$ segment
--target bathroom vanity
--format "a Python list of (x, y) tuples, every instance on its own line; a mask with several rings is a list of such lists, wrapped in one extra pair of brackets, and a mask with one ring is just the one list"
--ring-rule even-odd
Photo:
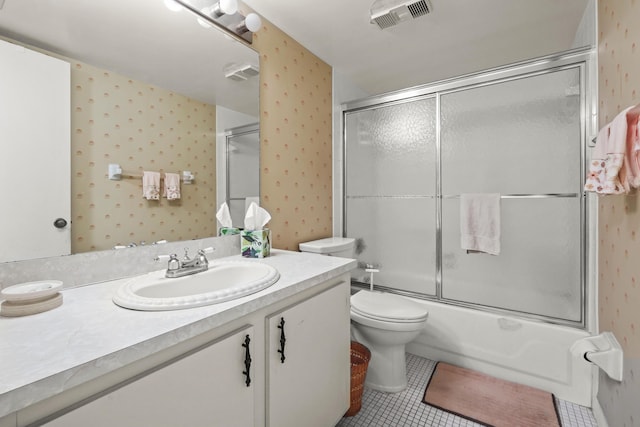
[(0, 427), (42, 425), (51, 427), (96, 426), (279, 426), (332, 426), (349, 407), (350, 358), (349, 353), (349, 271), (356, 266), (354, 260), (275, 250), (270, 258), (250, 261), (269, 263), (280, 272), (280, 279), (268, 289), (238, 299), (208, 306), (174, 311), (139, 311), (124, 309), (113, 304), (110, 297), (127, 279), (64, 290), (64, 304), (56, 310), (29, 317), (0, 319), (0, 374)]

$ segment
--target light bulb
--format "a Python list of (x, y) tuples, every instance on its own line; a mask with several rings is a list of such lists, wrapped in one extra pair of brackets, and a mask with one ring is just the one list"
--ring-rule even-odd
[[(204, 19), (198, 16), (197, 20), (198, 24), (205, 28), (207, 28), (211, 27), (211, 24)], [(200, 10), (205, 15), (210, 16), (211, 12), (211, 7), (206, 7)]]
[(182, 10), (183, 7), (178, 3), (173, 0), (164, 0), (164, 3), (166, 7), (170, 10), (174, 12), (178, 12)]
[(245, 24), (247, 28), (249, 31), (254, 32), (258, 31), (261, 27), (262, 23), (261, 24), (261, 19), (257, 14), (253, 13), (249, 13), (245, 19)]
[(219, 7), (221, 11), (225, 14), (231, 15), (235, 14), (238, 10), (238, 5), (237, 0), (219, 0)]
[(253, 13), (249, 13), (246, 17), (243, 22), (238, 25), (236, 29), (239, 34), (244, 33), (248, 31), (254, 32), (258, 31), (261, 27), (261, 18), (257, 14)]

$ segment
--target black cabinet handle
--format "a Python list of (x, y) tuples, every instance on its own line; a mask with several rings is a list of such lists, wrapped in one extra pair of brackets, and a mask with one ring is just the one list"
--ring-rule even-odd
[(277, 327), (281, 330), (280, 335), (280, 348), (277, 352), (281, 354), (281, 363), (284, 363), (285, 359), (286, 359), (285, 354), (285, 346), (286, 340), (284, 328), (285, 321), (283, 317), (282, 316), (280, 322)]
[(246, 378), (245, 381), (246, 386), (249, 387), (251, 382), (250, 373), (251, 362), (250, 347), (249, 349), (250, 338), (247, 333), (244, 342), (241, 346), (245, 348), (245, 359), (244, 361), (245, 369), (243, 372)]

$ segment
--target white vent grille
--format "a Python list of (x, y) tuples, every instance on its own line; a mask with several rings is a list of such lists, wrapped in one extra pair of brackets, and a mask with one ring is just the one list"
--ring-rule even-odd
[(392, 14), (388, 13), (387, 14), (374, 18), (375, 21), (378, 26), (382, 29), (384, 29), (393, 26), (397, 24), (397, 21)]
[(235, 81), (243, 81), (255, 76), (259, 75), (259, 68), (253, 65), (247, 64), (243, 64), (237, 65), (232, 63), (230, 67), (229, 65), (225, 70), (225, 77)]
[(421, 0), (416, 2), (409, 5), (408, 6), (409, 11), (410, 11), (413, 18), (416, 18), (427, 14), (430, 13), (430, 9), (428, 4), (423, 0)]
[(377, 0), (371, 8), (371, 22), (377, 24), (382, 30), (396, 25), (402, 22), (414, 19), (430, 13), (432, 9), (427, 0), (408, 1)]

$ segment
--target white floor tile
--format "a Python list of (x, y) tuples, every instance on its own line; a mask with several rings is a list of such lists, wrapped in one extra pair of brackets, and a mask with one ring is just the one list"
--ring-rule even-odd
[[(383, 393), (365, 388), (361, 410), (356, 416), (344, 418), (338, 423), (336, 427), (411, 427), (415, 426), (454, 427), (468, 427), (481, 425), (422, 403), (425, 388), (435, 366), (435, 362), (407, 353), (407, 367), (408, 385), (407, 389), (399, 393)], [(556, 405), (562, 421), (562, 427), (598, 427), (590, 409), (568, 402), (556, 399)]]

